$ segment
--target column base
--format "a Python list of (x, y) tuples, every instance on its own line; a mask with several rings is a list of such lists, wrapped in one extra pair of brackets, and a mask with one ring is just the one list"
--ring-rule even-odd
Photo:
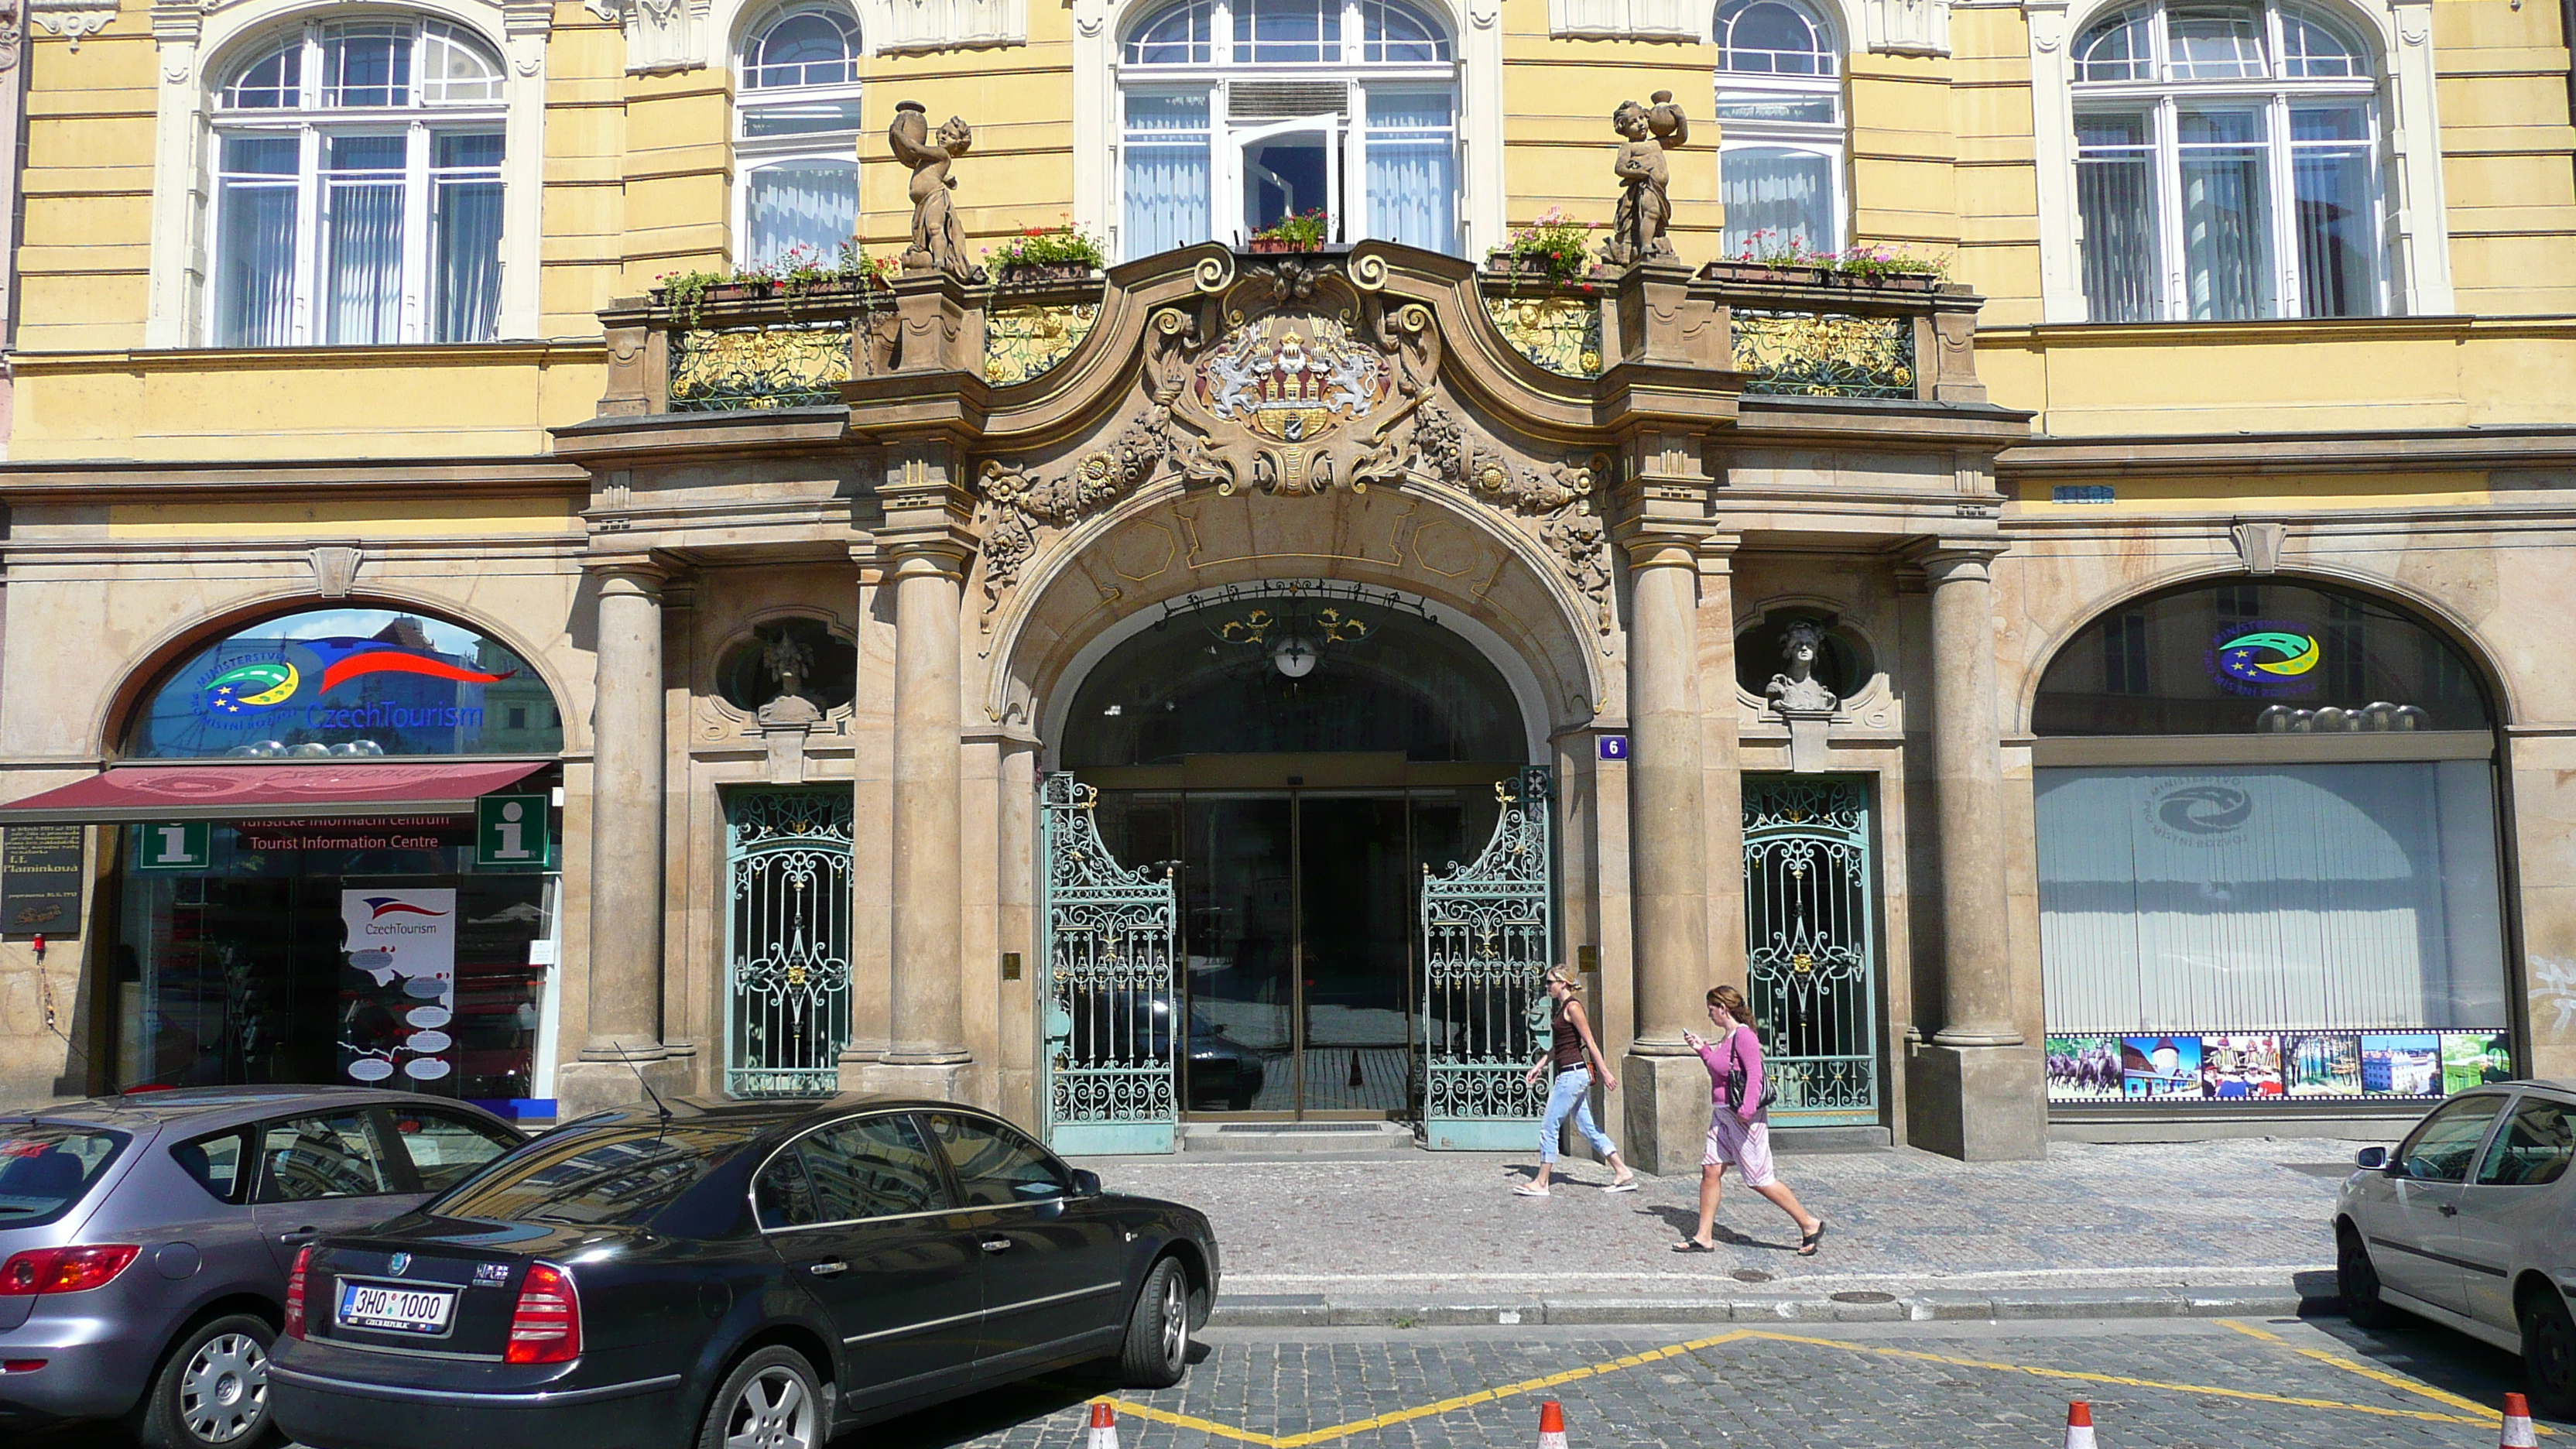
[(976, 1071), (972, 1062), (917, 1064), (883, 1061), (854, 1062), (845, 1060), (839, 1066), (843, 1091), (952, 1102), (969, 1102)]
[(1624, 1125), (1623, 1154), (1633, 1169), (1659, 1175), (1696, 1173), (1703, 1156), (1710, 1115), (1710, 1076), (1697, 1054), (1673, 1056), (1629, 1054), (1619, 1065)]
[(690, 1073), (687, 1062), (658, 1057), (631, 1062), (578, 1060), (558, 1066), (556, 1076), (557, 1120), (567, 1122), (592, 1112), (642, 1106), (649, 1114), (651, 1107), (643, 1081), (668, 1105), (690, 1090)]
[(2044, 1051), (2039, 1045), (1955, 1046), (1936, 1043), (1915, 1045), (1907, 1059), (1908, 1142), (1914, 1147), (1967, 1161), (2045, 1160), (2047, 1128)]

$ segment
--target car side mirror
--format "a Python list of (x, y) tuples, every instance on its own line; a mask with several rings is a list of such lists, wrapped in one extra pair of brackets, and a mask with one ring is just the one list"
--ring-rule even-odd
[(2364, 1170), (2385, 1171), (2390, 1167), (2389, 1149), (2377, 1146), (2360, 1149), (2355, 1158), (2356, 1166)]
[(1072, 1170), (1071, 1175), (1074, 1196), (1086, 1198), (1101, 1196), (1105, 1190), (1101, 1179), (1094, 1171), (1076, 1168)]

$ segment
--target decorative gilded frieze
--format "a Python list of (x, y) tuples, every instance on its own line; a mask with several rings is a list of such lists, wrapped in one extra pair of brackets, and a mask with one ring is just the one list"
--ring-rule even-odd
[(1165, 307), (1148, 322), (1141, 404), (1109, 442), (1050, 472), (989, 459), (976, 474), (987, 622), (1038, 546), (1040, 529), (1070, 527), (1162, 477), (1229, 495), (1250, 487), (1280, 497), (1305, 497), (1419, 478), (1435, 479), (1527, 522), (1608, 633), (1610, 576), (1601, 524), (1591, 505), (1595, 464), (1522, 462), (1470, 427), (1432, 392), (1442, 350), (1430, 308), (1383, 294), (1383, 262), (1363, 255), (1346, 274), (1329, 263), (1291, 258), (1255, 267), (1238, 279), (1221, 270), (1205, 278), (1199, 305)]
[(1558, 295), (1507, 296), (1490, 294), (1485, 300), (1486, 312), (1506, 341), (1533, 364), (1559, 375), (1585, 379), (1598, 377), (1602, 369), (1603, 332), (1598, 299)]
[(1070, 355), (1095, 327), (1101, 307), (1096, 303), (997, 305), (986, 312), (984, 376), (994, 386), (1011, 386), (1047, 373)]

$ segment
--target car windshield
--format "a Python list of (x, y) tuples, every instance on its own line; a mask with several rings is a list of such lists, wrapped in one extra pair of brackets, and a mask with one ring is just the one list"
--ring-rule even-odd
[(108, 1165), (130, 1140), (129, 1134), (81, 1126), (25, 1121), (0, 1122), (0, 1228), (33, 1226), (54, 1220), (80, 1201), (103, 1175)]
[(546, 1136), (521, 1148), (427, 1205), (426, 1211), (448, 1217), (592, 1224), (629, 1224), (643, 1222), (675, 1200), (746, 1143), (751, 1135), (739, 1126), (658, 1125), (649, 1121), (570, 1130)]

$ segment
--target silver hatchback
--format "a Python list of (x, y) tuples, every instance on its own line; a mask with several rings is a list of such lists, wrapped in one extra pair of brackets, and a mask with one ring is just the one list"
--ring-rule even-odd
[(2522, 1355), (2535, 1409), (2559, 1417), (2576, 1411), (2576, 1321), (2571, 1318), (2566, 1295), (2576, 1291), (2576, 1177), (2567, 1170), (2576, 1155), (2576, 1082), (2512, 1082), (2465, 1092), (2432, 1110), (2395, 1149), (2364, 1148), (2338, 1197), (2335, 1222), (2341, 1292), (2353, 1322), (2377, 1327), (2399, 1308)]
[(268, 1435), (267, 1363), (282, 1315), (288, 1269), (304, 1242), (394, 1217), (524, 1140), (510, 1124), (465, 1103), (380, 1090), (285, 1087), (176, 1090), (0, 1115), (0, 1431), (60, 1419), (124, 1418), (155, 1449), (243, 1449)]

